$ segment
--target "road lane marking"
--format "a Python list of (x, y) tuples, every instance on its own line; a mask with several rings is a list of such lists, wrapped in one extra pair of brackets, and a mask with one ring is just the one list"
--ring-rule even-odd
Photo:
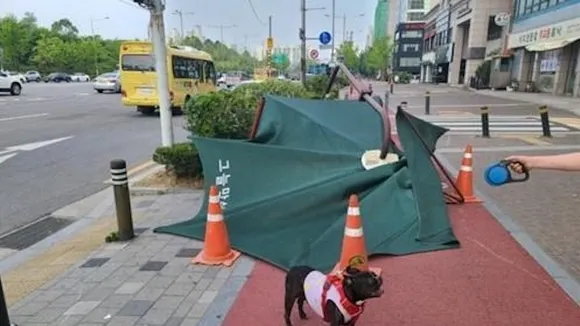
[(73, 138), (75, 136), (66, 136), (68, 137), (63, 137), (45, 141), (42, 141), (25, 144), (7, 147), (4, 150), (0, 151), (0, 164), (1, 164), (14, 157), (20, 152), (25, 151), (31, 151), (47, 146), (60, 142)]
[(0, 118), (0, 122), (4, 122), (17, 120), (28, 119), (37, 118), (47, 116), (50, 114), (46, 113), (41, 113), (39, 114), (35, 114), (18, 116), (2, 118)]
[(70, 139), (74, 137), (75, 136), (66, 136), (68, 137), (63, 137), (44, 141), (40, 141), (21, 145), (7, 147), (6, 150), (13, 151), (30, 151), (34, 150), (50, 145)]
[[(477, 108), (486, 107), (490, 108), (497, 107), (518, 107), (518, 106), (522, 107), (535, 106), (535, 104), (527, 103), (506, 103), (502, 104), (498, 103), (496, 104), (448, 104), (434, 105), (430, 105), (431, 108)], [(420, 108), (424, 108), (424, 105), (417, 105), (413, 106), (409, 106), (407, 107), (415, 109)]]
[(0, 156), (0, 164), (4, 163), (5, 162), (11, 158), (17, 155), (17, 153), (13, 153), (11, 154)]

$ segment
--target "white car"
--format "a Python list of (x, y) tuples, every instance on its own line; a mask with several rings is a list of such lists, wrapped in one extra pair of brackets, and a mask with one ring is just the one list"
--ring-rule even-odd
[(7, 92), (14, 96), (18, 96), (21, 94), (22, 88), (22, 82), (18, 76), (10, 75), (5, 72), (0, 72), (0, 92)]
[(20, 81), (22, 83), (26, 83), (27, 81), (26, 77), (22, 74), (18, 72), (10, 71), (5, 71), (4, 73), (10, 76), (17, 77)]
[(90, 77), (87, 74), (83, 73), (73, 73), (75, 74), (71, 75), (71, 81), (76, 82), (88, 82), (90, 81)]
[(99, 93), (106, 91), (117, 93), (121, 93), (121, 85), (119, 75), (120, 74), (112, 72), (114, 73), (106, 73), (101, 75), (97, 77), (93, 85), (94, 89)]

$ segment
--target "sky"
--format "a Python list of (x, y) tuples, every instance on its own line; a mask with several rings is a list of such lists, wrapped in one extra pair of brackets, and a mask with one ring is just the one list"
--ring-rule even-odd
[[(236, 44), (251, 51), (264, 44), (268, 34), (268, 16), (272, 15), (272, 30), (275, 46), (294, 46), (299, 44), (298, 31), (301, 22), (300, 9), (300, 0), (252, 0), (257, 16), (252, 11), (249, 0), (166, 0), (165, 26), (169, 36), (173, 29), (181, 30), (179, 15), (171, 14), (177, 10), (183, 11), (184, 31), (196, 29), (196, 25), (201, 25), (203, 35), (208, 38), (220, 41), (221, 35), (219, 25), (223, 25), (224, 42), (228, 44)], [(146, 38), (149, 13), (129, 0), (22, 0), (16, 1), (0, 0), (0, 17), (11, 13), (21, 18), (25, 12), (33, 12), (38, 19), (40, 25), (49, 26), (52, 22), (61, 18), (68, 18), (76, 25), (81, 34), (91, 35), (91, 19), (96, 33), (106, 38), (116, 38), (123, 39)], [(363, 47), (374, 18), (374, 10), (377, 0), (336, 0), (336, 14), (335, 27), (337, 44), (342, 41), (343, 20), (342, 16), (346, 13), (346, 29), (354, 31), (353, 38), (356, 44)], [(307, 8), (319, 8), (323, 7), (327, 9), (307, 11), (306, 23), (307, 37), (317, 37), (323, 31), (331, 32), (332, 22), (326, 15), (331, 16), (332, 0), (307, 0)], [(318, 42), (309, 40), (309, 48), (317, 47)], [(326, 57), (327, 51), (321, 51), (321, 56)], [(110, 19), (103, 20), (104, 16)]]

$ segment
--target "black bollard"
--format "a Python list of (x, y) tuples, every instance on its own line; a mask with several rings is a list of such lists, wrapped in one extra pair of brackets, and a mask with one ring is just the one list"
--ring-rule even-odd
[(544, 106), (539, 107), (539, 109), (541, 120), (543, 136), (546, 137), (552, 137), (551, 132), (549, 120), (548, 108), (546, 105), (542, 105)]
[(490, 136), (489, 117), (489, 111), (488, 107), (483, 107), (480, 109), (481, 115), (482, 133), (482, 137), (487, 138), (491, 137)]
[(425, 93), (425, 115), (430, 115), (430, 93), (431, 92), (427, 91)]
[(0, 280), (0, 325), (5, 326), (3, 325), (10, 326), (18, 326), (15, 324), (10, 322), (7, 306), (3, 290), (1, 279)]
[(117, 217), (119, 241), (124, 241), (131, 240), (134, 236), (134, 231), (132, 217), (131, 205), (126, 163), (124, 160), (117, 159), (110, 162), (110, 170), (114, 193), (116, 213)]
[(394, 84), (392, 81), (390, 84), (390, 93), (393, 94), (394, 92)]

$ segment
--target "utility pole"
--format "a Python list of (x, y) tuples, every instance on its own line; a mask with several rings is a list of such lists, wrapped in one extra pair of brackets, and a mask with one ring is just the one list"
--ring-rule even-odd
[(136, 3), (150, 11), (150, 23), (155, 62), (155, 68), (157, 76), (157, 91), (159, 102), (159, 106), (161, 130), (162, 145), (167, 147), (172, 146), (174, 142), (174, 138), (172, 120), (172, 112), (169, 88), (166, 55), (165, 29), (163, 16), (165, 8), (164, 0), (132, 0)]
[[(306, 62), (306, 40), (318, 40), (318, 38), (308, 37), (306, 35), (306, 12), (314, 10), (325, 10), (325, 7), (315, 8), (306, 8), (306, 0), (301, 0), (301, 4), (300, 8), (301, 12), (301, 21), (302, 19), (301, 27), (299, 30), (299, 37), (301, 41), (301, 80), (304, 85), (306, 81), (306, 69), (307, 71)], [(334, 35), (330, 36), (334, 38)]]
[(331, 48), (331, 62), (334, 62), (335, 54), (335, 27), (336, 7), (336, 0), (332, 0), (332, 26), (331, 30), (332, 36), (331, 43), (332, 41)]
[[(272, 70), (271, 72), (272, 66), (272, 58), (271, 49), (269, 49), (268, 48), (269, 54), (267, 57), (267, 75), (269, 79), (271, 76)], [(269, 39), (273, 39), (272, 34), (272, 17), (270, 14), (268, 22), (269, 30)]]
[(99, 75), (98, 60), (98, 56), (96, 44), (96, 38), (94, 26), (94, 22), (107, 20), (110, 18), (108, 17), (104, 17), (99, 19), (95, 19), (91, 18), (90, 21), (91, 34), (93, 38), (94, 44), (93, 43), (94, 51), (93, 50), (94, 57), (95, 73), (95, 77)]
[(185, 37), (184, 28), (183, 15), (194, 15), (194, 13), (192, 12), (184, 12), (180, 10), (176, 10), (171, 14), (177, 15), (179, 16), (180, 22), (180, 34), (182, 41)]
[(207, 27), (212, 28), (216, 28), (220, 30), (220, 41), (222, 44), (226, 44), (224, 42), (224, 29), (234, 28), (238, 26), (236, 25), (225, 25), (221, 24), (219, 25), (210, 25)]
[(301, 27), (300, 31), (301, 47), (301, 81), (305, 86), (306, 80), (306, 0), (301, 0)]
[(343, 43), (346, 42), (347, 38), (346, 31), (346, 25), (347, 17), (345, 13), (343, 16)]

